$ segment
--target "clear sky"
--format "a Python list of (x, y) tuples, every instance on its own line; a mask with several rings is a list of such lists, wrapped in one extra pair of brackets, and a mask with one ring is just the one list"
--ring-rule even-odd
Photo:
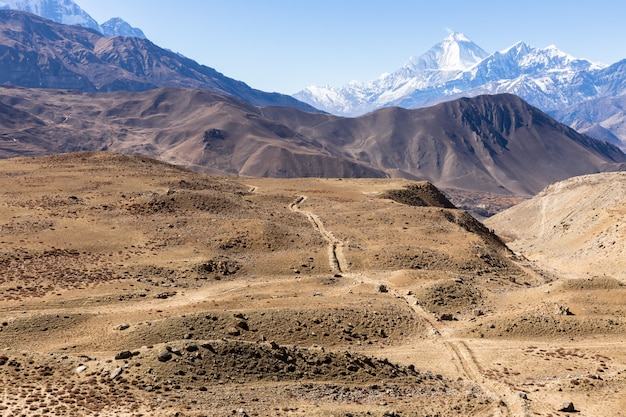
[(243, 81), (257, 89), (291, 94), (311, 85), (341, 86), (352, 80), (367, 81), (377, 78), (381, 73), (397, 71), (411, 55), (420, 55), (445, 38), (449, 31), (461, 32), (488, 52), (503, 50), (520, 40), (538, 48), (553, 45), (575, 57), (610, 64), (626, 58), (626, 2), (619, 0), (535, 0), (507, 1), (429, 0), (145, 0), (74, 0), (101, 24), (112, 17), (120, 17), (142, 30), (158, 46), (179, 52), (232, 78)]

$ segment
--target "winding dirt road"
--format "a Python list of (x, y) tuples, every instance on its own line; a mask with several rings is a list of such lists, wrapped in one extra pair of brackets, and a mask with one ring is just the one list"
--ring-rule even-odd
[(303, 214), (320, 234), (328, 243), (329, 261), (329, 266), (332, 271), (336, 271), (340, 273), (347, 272), (349, 268), (343, 253), (343, 249), (344, 243), (333, 235), (334, 234), (326, 229), (319, 216), (309, 211), (303, 210), (299, 206), (308, 198), (305, 196), (300, 196), (289, 206), (292, 211)]
[[(402, 295), (390, 288), (391, 293), (398, 298), (403, 298), (416, 314), (427, 321), (432, 328), (435, 335), (441, 338), (442, 344), (449, 352), (460, 374), (466, 379), (473, 381), (484, 389), (500, 407), (496, 416), (524, 417), (530, 415), (530, 410), (525, 401), (519, 394), (506, 385), (497, 381), (488, 378), (483, 375), (480, 365), (466, 342), (449, 336), (450, 331), (439, 321), (417, 304), (415, 298), (410, 295)], [(289, 206), (290, 210), (304, 215), (309, 221), (317, 232), (328, 242), (329, 264), (331, 270), (343, 273), (348, 272), (348, 265), (343, 252), (344, 242), (339, 239), (330, 231), (326, 229), (320, 217), (312, 212), (302, 209), (301, 205), (308, 197), (299, 195), (296, 200)], [(359, 279), (363, 282), (375, 284), (381, 283), (359, 274)], [(384, 284), (389, 288), (389, 283)]]

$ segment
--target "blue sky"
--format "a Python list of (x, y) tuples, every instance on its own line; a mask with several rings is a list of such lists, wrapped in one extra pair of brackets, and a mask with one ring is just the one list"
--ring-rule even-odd
[(450, 30), (463, 33), (488, 52), (502, 50), (521, 40), (537, 48), (552, 45), (576, 57), (610, 64), (626, 58), (626, 2), (612, 0), (578, 1), (527, 0), (514, 2), (492, 1), (429, 1), (277, 0), (74, 0), (100, 23), (117, 16), (142, 29), (149, 39), (158, 45), (175, 51), (261, 90), (292, 94), (310, 85), (340, 86), (352, 80), (369, 81), (401, 67), (411, 55), (420, 55), (445, 38)]

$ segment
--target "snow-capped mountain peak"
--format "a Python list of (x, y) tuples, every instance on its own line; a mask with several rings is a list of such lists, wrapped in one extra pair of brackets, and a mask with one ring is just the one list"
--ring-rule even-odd
[(110, 19), (106, 22), (101, 25), (102, 33), (106, 36), (130, 36), (145, 39), (146, 37), (144, 33), (140, 29), (133, 27), (128, 23), (119, 17), (115, 17)]
[(527, 53), (530, 48), (527, 44), (522, 41), (517, 41), (517, 42), (501, 51), (498, 52), (501, 54), (520, 54)]
[(0, 9), (12, 9), (25, 11), (54, 21), (59, 23), (71, 25), (78, 25), (96, 30), (100, 32), (100, 26), (94, 19), (72, 0), (0, 0)]
[(5, 9), (19, 10), (40, 16), (58, 23), (72, 25), (78, 25), (95, 30), (107, 36), (130, 36), (142, 38), (147, 38), (141, 30), (132, 26), (119, 17), (111, 19), (101, 25), (72, 0), (0, 0), (0, 10)]
[(367, 82), (352, 82), (342, 87), (309, 87), (293, 96), (317, 108), (337, 115), (354, 116), (384, 107), (395, 106), (410, 108), (419, 108), (460, 97), (475, 96), (483, 94), (510, 93), (515, 94), (532, 104), (547, 111), (568, 106), (595, 97), (600, 91), (599, 87), (590, 84), (594, 74), (607, 66), (571, 56), (553, 45), (543, 48), (536, 48), (520, 41), (503, 50), (489, 54), (461, 33), (451, 33), (440, 43), (434, 46), (421, 56), (411, 57), (403, 67), (394, 72), (382, 74), (378, 79)]
[(423, 55), (410, 57), (404, 67), (416, 73), (432, 70), (449, 71), (463, 71), (470, 68), (489, 55), (489, 54), (468, 38), (463, 33), (454, 32), (449, 35), (440, 43), (434, 46)]

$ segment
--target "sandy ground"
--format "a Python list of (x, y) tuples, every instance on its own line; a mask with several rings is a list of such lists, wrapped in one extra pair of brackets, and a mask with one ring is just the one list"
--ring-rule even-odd
[[(300, 179), (296, 180), (210, 177), (149, 160), (104, 153), (0, 161), (0, 411), (1, 415), (118, 416), (298, 416), (564, 416), (563, 402), (572, 402), (578, 416), (615, 416), (624, 415), (626, 294), (621, 278), (562, 275), (516, 255), (463, 211), (437, 206), (432, 188), (403, 180)], [(411, 205), (392, 200), (388, 191), (405, 190), (412, 185), (410, 202), (429, 201), (430, 206)]]

